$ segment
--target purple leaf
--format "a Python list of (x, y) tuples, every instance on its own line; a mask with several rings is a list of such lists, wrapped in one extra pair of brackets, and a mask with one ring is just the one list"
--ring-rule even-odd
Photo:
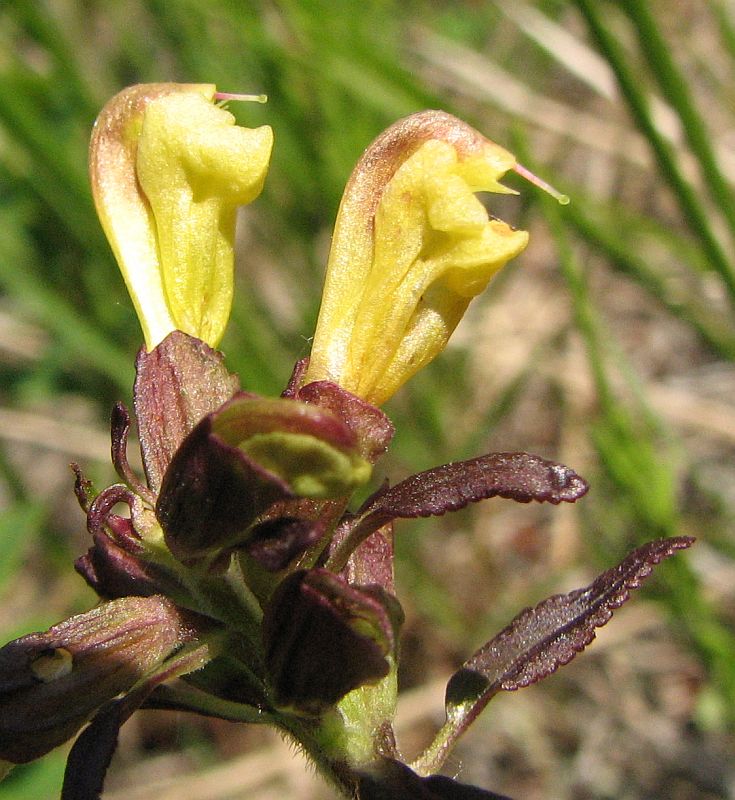
[[(136, 510), (140, 505), (140, 500), (127, 486), (120, 484), (114, 484), (98, 494), (87, 510), (87, 529), (92, 536), (104, 535), (107, 530), (116, 542), (133, 553), (140, 552), (144, 549), (139, 536), (133, 525), (132, 518)], [(112, 509), (120, 503), (128, 505), (131, 512), (131, 517), (124, 517), (112, 513)]]
[(86, 515), (97, 494), (92, 482), (85, 477), (78, 463), (72, 462), (70, 466), (75, 477), (74, 493), (79, 504)]
[(339, 550), (334, 550), (328, 566), (338, 571), (343, 568), (348, 556), (372, 533), (395, 519), (437, 516), (463, 508), (468, 504), (497, 496), (525, 503), (533, 500), (557, 504), (561, 502), (574, 502), (585, 494), (589, 488), (587, 482), (568, 467), (527, 453), (497, 453), (433, 468), (414, 475), (391, 487), (384, 486), (365, 501), (356, 518), (345, 525)]
[(141, 707), (153, 691), (166, 681), (200, 669), (211, 658), (207, 645), (195, 643), (183, 649), (167, 661), (124, 696), (105, 704), (97, 713), (75, 742), (68, 756), (61, 796), (61, 800), (100, 800), (107, 770), (117, 745), (119, 729), (136, 710)]
[(101, 710), (76, 740), (68, 756), (61, 795), (61, 800), (99, 800), (102, 795), (105, 777), (118, 742), (119, 729), (134, 710), (124, 700), (111, 702)]
[(159, 490), (163, 476), (174, 454), (186, 436), (206, 414), (211, 413), (231, 397), (238, 390), (238, 379), (228, 373), (222, 362), (222, 356), (203, 342), (176, 330), (150, 352), (140, 351), (136, 364), (136, 378), (134, 390), (134, 403), (145, 470), (149, 485), (155, 493)]
[[(389, 592), (394, 593), (394, 539), (393, 526), (392, 522), (374, 531), (352, 551), (344, 567), (340, 570), (340, 574), (352, 584), (376, 584), (381, 586)], [(331, 553), (337, 551), (345, 538), (346, 534), (350, 533), (349, 521), (347, 524), (338, 526), (330, 546)]]
[(302, 385), (309, 363), (309, 357), (307, 356), (298, 360), (295, 364), (287, 386), (281, 394), (281, 397), (295, 399), (300, 386)]
[(99, 596), (105, 599), (111, 599), (129, 596), (151, 596), (157, 594), (175, 596), (183, 590), (175, 574), (163, 566), (146, 560), (144, 556), (119, 545), (104, 533), (98, 533), (93, 536), (93, 545), (86, 554), (78, 558), (74, 563), (75, 569)]
[[(86, 508), (88, 529), (92, 536), (93, 545), (86, 554), (77, 559), (74, 564), (76, 570), (102, 598), (111, 599), (129, 596), (151, 596), (157, 594), (176, 596), (181, 589), (180, 582), (170, 570), (147, 559), (147, 548), (135, 526), (136, 520), (141, 520), (143, 507), (141, 499), (123, 484), (114, 484), (98, 494)], [(130, 516), (125, 517), (111, 512), (119, 504), (127, 504), (130, 510)], [(84, 480), (78, 475), (77, 484)]]
[(690, 546), (695, 539), (683, 536), (649, 542), (631, 553), (617, 566), (603, 573), (588, 587), (548, 598), (535, 607), (524, 610), (502, 631), (473, 655), (449, 681), (446, 694), (447, 717), (454, 725), (456, 738), (472, 721), (495, 694), (502, 690), (511, 691), (534, 683), (553, 673), (558, 667), (569, 662), (595, 638), (595, 629), (607, 623), (615, 609), (628, 600), (631, 590), (638, 588), (656, 564), (680, 550)]
[(589, 485), (569, 467), (526, 453), (497, 453), (433, 468), (412, 476), (371, 498), (361, 510), (364, 515), (376, 515), (385, 520), (391, 519), (435, 516), (460, 509), (471, 503), (497, 496), (525, 503), (532, 501), (558, 503), (575, 501), (586, 493)]
[(128, 461), (127, 454), (128, 436), (131, 422), (129, 412), (123, 403), (119, 402), (113, 406), (111, 417), (111, 448), (112, 462), (121, 480), (138, 494), (149, 502), (153, 502), (153, 494), (134, 473)]

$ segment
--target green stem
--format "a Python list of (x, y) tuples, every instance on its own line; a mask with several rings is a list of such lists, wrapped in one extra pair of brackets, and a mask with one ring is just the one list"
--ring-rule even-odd
[(714, 319), (712, 313), (703, 305), (698, 305), (695, 297), (680, 298), (672, 292), (666, 275), (658, 274), (643, 257), (639, 256), (627, 238), (619, 235), (620, 225), (615, 229), (606, 227), (594, 220), (585, 210), (585, 203), (576, 201), (564, 211), (565, 217), (589, 243), (601, 250), (617, 269), (633, 279), (672, 314), (690, 325), (714, 351), (729, 360), (735, 359), (735, 338), (725, 326)]
[(175, 575), (183, 591), (168, 590), (168, 594), (179, 605), (212, 618), (244, 636), (256, 648), (260, 646), (260, 623), (262, 619), (262, 608), (242, 577), (239, 566), (234, 558), (224, 576), (207, 573), (207, 565), (189, 569), (175, 558), (165, 544), (160, 528), (156, 526), (146, 533), (145, 541), (148, 559), (162, 566)]
[(335, 757), (330, 747), (326, 746), (319, 726), (308, 720), (301, 720), (292, 716), (284, 717), (279, 721), (279, 726), (311, 760), (321, 776), (340, 792), (343, 797), (354, 798), (357, 784), (357, 779), (351, 767), (342, 760)]
[(355, 523), (342, 541), (338, 544), (330, 555), (325, 565), (326, 569), (338, 574), (344, 569), (348, 562), (350, 557), (360, 544), (372, 534), (377, 529), (372, 526), (368, 526), (361, 528), (359, 519)]
[(242, 571), (238, 558), (232, 558), (230, 565), (224, 577), (224, 581), (238, 599), (243, 609), (245, 609), (250, 617), (258, 624), (262, 621), (263, 613), (261, 605), (258, 599), (248, 585)]
[(349, 497), (324, 501), (320, 514), (320, 520), (325, 524), (325, 533), (319, 541), (305, 552), (298, 560), (298, 569), (309, 569), (315, 566), (324, 552), (331, 542), (336, 528), (346, 509), (349, 502)]
[(392, 721), (395, 715), (397, 692), (397, 667), (393, 662), (389, 674), (376, 684), (359, 687), (346, 695), (337, 705), (318, 720), (312, 721), (285, 714), (279, 723), (311, 758), (319, 771), (347, 797), (354, 797), (358, 771), (366, 771), (383, 757), (396, 757)]
[(447, 719), (429, 746), (409, 767), (420, 776), (427, 776), (438, 772), (441, 768), (461, 733), (453, 722)]
[(254, 706), (220, 698), (206, 692), (162, 685), (156, 691), (146, 703), (145, 707), (149, 708), (182, 710), (203, 715), (236, 722), (259, 724), (276, 724), (276, 719), (272, 714)]

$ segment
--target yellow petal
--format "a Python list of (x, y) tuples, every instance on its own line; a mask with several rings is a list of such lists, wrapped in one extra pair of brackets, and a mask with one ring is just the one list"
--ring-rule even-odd
[(366, 151), (350, 179), (339, 212), (328, 266), (323, 300), (306, 380), (328, 379), (376, 405), (384, 403), (404, 382), (441, 352), (473, 297), (484, 290), (492, 276), (527, 245), (528, 233), (514, 230), (499, 220), (490, 220), (475, 191), (510, 192), (497, 181), (515, 162), (514, 157), (457, 119), (441, 112), (431, 111), (411, 116), (388, 129)]
[(272, 131), (268, 126), (252, 129), (238, 127), (232, 114), (214, 105), (198, 93), (176, 93), (152, 101), (145, 111), (137, 156), (137, 173), (140, 184), (153, 212), (166, 302), (177, 329), (201, 339), (214, 347), (221, 339), (229, 316), (232, 300), (234, 269), (234, 239), (237, 207), (251, 202), (261, 191), (267, 170), (273, 141)]
[(140, 189), (135, 169), (138, 143), (145, 108), (155, 98), (176, 92), (198, 92), (211, 100), (216, 88), (212, 85), (190, 85), (164, 83), (136, 85), (126, 88), (109, 101), (101, 111), (95, 123), (90, 144), (89, 168), (93, 194), (99, 218), (120, 268), (142, 326), (148, 350), (176, 328), (166, 302), (159, 262), (155, 227), (150, 207)]

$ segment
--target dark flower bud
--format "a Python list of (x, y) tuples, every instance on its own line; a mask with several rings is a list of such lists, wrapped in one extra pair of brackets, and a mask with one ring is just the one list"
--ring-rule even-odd
[(44, 633), (33, 633), (11, 642), (0, 649), (0, 759), (14, 763), (23, 763), (39, 757), (73, 736), (100, 706), (129, 689), (143, 676), (162, 662), (180, 646), (196, 638), (194, 618), (183, 613), (169, 601), (159, 596), (149, 597), (128, 597), (105, 603), (86, 613), (78, 615), (56, 625)]
[(278, 704), (312, 714), (317, 714), (334, 704), (350, 691), (362, 685), (374, 683), (387, 675), (390, 669), (389, 659), (395, 655), (396, 639), (403, 615), (397, 600), (378, 586), (352, 587), (340, 577), (324, 569), (294, 572), (280, 584), (265, 611), (263, 630), (266, 660)]
[(199, 557), (236, 544), (240, 535), (247, 530), (259, 513), (281, 497), (289, 496), (287, 485), (252, 462), (237, 448), (229, 445), (213, 434), (211, 417), (207, 417), (191, 433), (177, 452), (165, 476), (156, 507), (156, 515), (164, 531), (167, 545), (176, 557), (185, 560)]
[(227, 443), (240, 449), (261, 466), (287, 483), (295, 496), (319, 499), (344, 496), (369, 479), (371, 468), (360, 455), (355, 433), (339, 416), (328, 409), (295, 400), (264, 398), (252, 396), (238, 396), (212, 414), (212, 431)]
[(346, 495), (370, 477), (370, 466), (357, 452), (355, 437), (346, 424), (328, 410), (289, 399), (266, 399), (242, 393), (203, 419), (185, 440), (175, 455), (164, 478), (156, 509), (156, 513), (171, 551), (182, 560), (201, 556), (243, 543), (249, 537), (249, 529), (275, 502), (297, 497), (324, 499)]

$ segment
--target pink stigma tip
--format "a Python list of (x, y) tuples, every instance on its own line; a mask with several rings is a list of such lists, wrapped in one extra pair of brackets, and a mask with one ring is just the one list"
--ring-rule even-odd
[(562, 205), (566, 205), (570, 203), (570, 198), (566, 195), (561, 193), (548, 183), (531, 172), (520, 164), (516, 163), (512, 168), (516, 173), (552, 196)]

